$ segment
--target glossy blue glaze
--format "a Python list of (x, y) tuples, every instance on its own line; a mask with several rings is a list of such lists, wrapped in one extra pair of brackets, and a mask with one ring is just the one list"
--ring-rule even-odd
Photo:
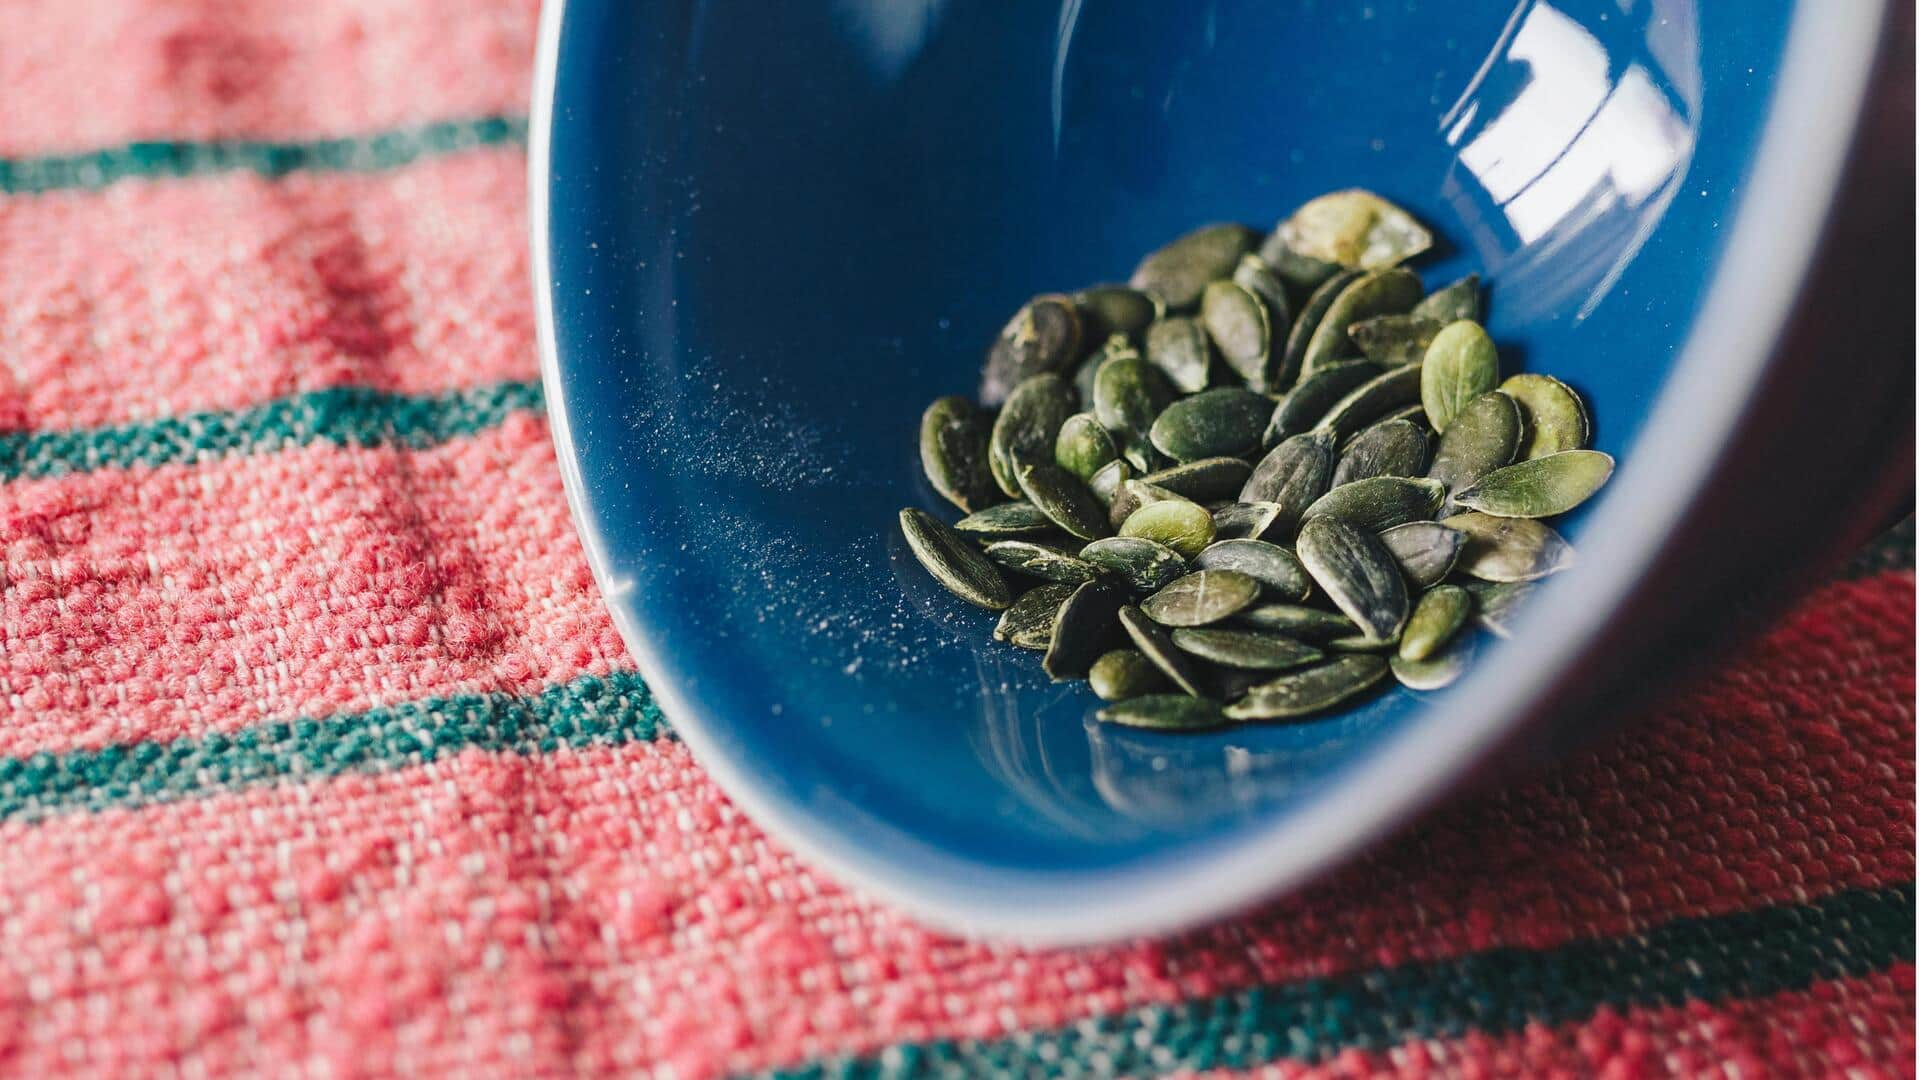
[[(987, 641), (993, 618), (940, 592), (904, 551), (893, 522), (903, 504), (944, 510), (917, 475), (918, 413), (935, 395), (972, 392), (986, 342), (1029, 294), (1126, 277), (1138, 255), (1203, 221), (1234, 219), (1266, 228), (1308, 196), (1363, 185), (1410, 207), (1450, 243), (1418, 267), (1432, 287), (1475, 269), (1490, 282), (1491, 328), (1510, 369), (1552, 371), (1589, 397), (1598, 446), (1629, 462), (1718, 271), (1735, 204), (1753, 166), (1794, 4), (1597, 0), (1489, 4), (1067, 1), (1064, 5), (885, 0), (568, 1), (550, 28), (551, 105), (534, 161), (552, 331), (549, 387), (577, 514), (607, 598), (677, 728), (744, 803), (783, 836), (842, 872), (945, 922), (1069, 939), (1153, 925), (1153, 919), (1102, 921), (1108, 891), (1187, 871), (1317, 805), (1397, 799), (1346, 782), (1371, 758), (1445, 715), (1454, 696), (1517, 712), (1484, 670), (1440, 696), (1394, 692), (1337, 719), (1177, 737), (1099, 728), (1085, 684), (1049, 685), (1033, 655)], [(1618, 489), (1565, 523), (1576, 545), (1620, 508)], [(1062, 925), (1074, 903), (1087, 905), (1086, 933)], [(1537, 603), (1545, 621), (1561, 594), (1557, 583)]]

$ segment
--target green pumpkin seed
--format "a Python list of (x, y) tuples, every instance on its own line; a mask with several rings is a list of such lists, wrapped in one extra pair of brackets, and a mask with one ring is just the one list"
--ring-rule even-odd
[(1121, 642), (1121, 633), (1116, 616), (1127, 601), (1126, 591), (1107, 582), (1091, 581), (1077, 587), (1059, 607), (1042, 668), (1054, 680), (1084, 677), (1095, 659)]
[(1054, 531), (1054, 524), (1039, 508), (1025, 501), (996, 504), (969, 515), (956, 522), (953, 528), (976, 539), (987, 540), (1030, 538), (1048, 535)]
[(1260, 298), (1266, 306), (1270, 325), (1270, 333), (1276, 353), (1282, 352), (1291, 322), (1291, 304), (1282, 279), (1271, 265), (1258, 254), (1243, 255), (1235, 268), (1231, 280)]
[(1502, 638), (1511, 638), (1511, 629), (1518, 612), (1538, 586), (1530, 582), (1497, 583), (1476, 581), (1467, 583), (1464, 587), (1474, 597), (1476, 622), (1490, 632)]
[(1280, 635), (1238, 629), (1204, 627), (1174, 629), (1170, 636), (1177, 647), (1210, 662), (1232, 668), (1271, 671), (1292, 668), (1319, 661), (1324, 656), (1319, 650)]
[(1355, 527), (1376, 532), (1404, 523), (1430, 519), (1438, 512), (1446, 493), (1442, 485), (1430, 479), (1398, 476), (1379, 476), (1351, 482), (1331, 489), (1305, 510), (1303, 521), (1325, 516), (1336, 517)]
[(953, 529), (920, 509), (906, 508), (899, 512), (900, 529), (915, 557), (942, 586), (963, 600), (989, 610), (1005, 609), (1013, 600), (1011, 590), (997, 568)]
[(1231, 498), (1241, 490), (1251, 473), (1251, 465), (1238, 457), (1212, 457), (1198, 460), (1155, 472), (1141, 478), (1143, 482), (1154, 485), (1196, 502), (1205, 503)]
[(1054, 462), (1080, 480), (1085, 481), (1101, 468), (1118, 459), (1119, 454), (1111, 436), (1090, 413), (1078, 413), (1071, 416), (1063, 423), (1054, 445)]
[(1335, 488), (1354, 481), (1385, 476), (1418, 477), (1426, 470), (1429, 439), (1424, 427), (1409, 420), (1395, 419), (1376, 423), (1361, 430), (1344, 446), (1330, 484)]
[(1391, 654), (1398, 648), (1399, 637), (1377, 638), (1362, 634), (1331, 639), (1324, 643), (1327, 652), (1336, 653)]
[(1259, 239), (1251, 230), (1236, 224), (1215, 224), (1190, 232), (1145, 257), (1139, 264), (1129, 280), (1130, 286), (1155, 296), (1170, 310), (1185, 310), (1196, 305), (1207, 283), (1230, 275), (1242, 255), (1254, 249)]
[(986, 557), (997, 565), (1032, 578), (1071, 585), (1094, 579), (1100, 568), (1079, 558), (1072, 552), (1050, 545), (1021, 540), (1003, 540), (989, 544), (985, 550)]
[(1524, 461), (1492, 471), (1466, 489), (1456, 492), (1452, 500), (1458, 506), (1504, 517), (1538, 518), (1557, 515), (1575, 508), (1600, 489), (1613, 472), (1614, 460), (1610, 455), (1591, 450), (1572, 450)]
[(1392, 314), (1377, 316), (1354, 323), (1348, 328), (1349, 339), (1367, 357), (1385, 366), (1400, 366), (1421, 361), (1427, 349), (1444, 324), (1428, 318), (1407, 314)]
[(1158, 300), (1149, 294), (1123, 285), (1105, 284), (1089, 287), (1074, 294), (1073, 298), (1078, 305), (1087, 340), (1102, 341), (1115, 334), (1137, 341), (1150, 325), (1164, 314), (1164, 309)]
[(1443, 325), (1460, 320), (1484, 322), (1478, 274), (1470, 274), (1432, 293), (1415, 306), (1411, 314), (1417, 317), (1430, 319)]
[(1465, 624), (1472, 612), (1472, 597), (1465, 589), (1454, 585), (1441, 585), (1424, 594), (1410, 616), (1400, 641), (1399, 657), (1411, 661), (1425, 661), (1446, 645)]
[(1335, 300), (1321, 320), (1301, 357), (1300, 371), (1303, 377), (1347, 355), (1352, 347), (1347, 333), (1353, 323), (1381, 315), (1406, 313), (1424, 295), (1418, 276), (1399, 267), (1370, 272), (1354, 280)]
[(1506, 518), (1471, 512), (1449, 517), (1441, 523), (1461, 533), (1466, 539), (1457, 568), (1485, 581), (1504, 582), (1534, 581), (1571, 566), (1575, 560), (1574, 550), (1557, 532), (1540, 522), (1525, 518)]
[(1117, 530), (1133, 512), (1150, 503), (1181, 498), (1177, 493), (1140, 480), (1127, 480), (1122, 483), (1108, 507), (1110, 524)]
[(1334, 438), (1326, 432), (1311, 431), (1288, 438), (1269, 452), (1253, 470), (1239, 495), (1242, 502), (1264, 502), (1276, 504), (1282, 509), (1271, 530), (1283, 538), (1292, 536), (1307, 507), (1326, 492), (1335, 465)]
[(1420, 398), (1430, 423), (1438, 433), (1444, 434), (1455, 415), (1473, 399), (1495, 388), (1499, 381), (1499, 366), (1497, 352), (1491, 339), (1480, 325), (1467, 319), (1444, 326), (1429, 347), (1423, 360)]
[(1109, 537), (1092, 543), (1081, 549), (1080, 559), (1139, 592), (1156, 591), (1187, 573), (1186, 559), (1177, 552), (1161, 543), (1138, 537)]
[(1135, 647), (1171, 681), (1184, 692), (1195, 697), (1205, 697), (1200, 672), (1173, 642), (1168, 631), (1152, 620), (1140, 608), (1129, 605), (1120, 609), (1118, 616), (1119, 622)]
[(1366, 270), (1392, 267), (1431, 248), (1433, 235), (1402, 208), (1364, 189), (1349, 189), (1322, 195), (1299, 207), (1276, 231), (1290, 250), (1317, 259)]
[(1249, 689), (1246, 697), (1226, 708), (1225, 715), (1236, 720), (1273, 720), (1299, 718), (1324, 710), (1354, 697), (1378, 683), (1388, 672), (1388, 662), (1376, 655), (1348, 654), (1325, 663), (1290, 671)]
[(1171, 317), (1155, 323), (1147, 330), (1145, 337), (1146, 359), (1163, 373), (1171, 384), (1182, 394), (1195, 393), (1206, 388), (1212, 363), (1212, 352), (1206, 332), (1196, 320), (1184, 317)]
[(1283, 351), (1281, 370), (1294, 374), (1297, 379), (1304, 380), (1312, 373), (1303, 367), (1305, 356), (1318, 328), (1331, 308), (1349, 286), (1361, 277), (1362, 273), (1356, 270), (1341, 270), (1316, 287), (1301, 309), (1289, 331)]
[[(1118, 648), (1103, 654), (1090, 667), (1088, 678), (1091, 688), (1100, 699), (1111, 702), (1135, 698), (1152, 693), (1167, 683), (1165, 676), (1136, 648)], [(1198, 701), (1185, 695), (1174, 695), (1185, 701)]]
[(1157, 730), (1191, 731), (1223, 726), (1228, 722), (1218, 705), (1208, 699), (1182, 694), (1151, 694), (1113, 703), (1095, 714), (1100, 721), (1121, 726)]
[(1144, 441), (1156, 417), (1174, 396), (1173, 389), (1162, 372), (1134, 353), (1120, 353), (1107, 358), (1099, 369), (1094, 382), (1093, 411), (1098, 422), (1116, 436), (1124, 453), (1130, 440)]
[(1358, 626), (1342, 614), (1294, 604), (1276, 603), (1262, 603), (1242, 610), (1231, 621), (1235, 624), (1261, 630), (1271, 631), (1308, 642), (1322, 642), (1358, 634)]
[(996, 481), (1008, 497), (1021, 498), (1018, 476), (1019, 466), (1051, 460), (1058, 433), (1065, 422), (1077, 410), (1077, 396), (1069, 383), (1058, 375), (1042, 374), (1023, 381), (1009, 394), (993, 427), (989, 443), (989, 465)]
[(1316, 424), (1316, 428), (1332, 433), (1337, 443), (1372, 423), (1384, 419), (1383, 414), (1419, 403), (1423, 365), (1416, 364), (1387, 370), (1356, 387), (1332, 405)]
[(1056, 615), (1060, 606), (1074, 591), (1077, 586), (1054, 583), (1035, 587), (1020, 595), (1002, 614), (992, 633), (993, 640), (1006, 641), (1019, 647), (1045, 651), (1052, 639)]
[(1450, 492), (1456, 492), (1475, 483), (1488, 473), (1513, 462), (1521, 435), (1521, 412), (1513, 400), (1503, 392), (1495, 391), (1473, 398), (1456, 415), (1440, 439), (1427, 475), (1445, 485)]
[(1389, 666), (1396, 679), (1409, 689), (1420, 691), (1439, 690), (1455, 682), (1468, 668), (1476, 648), (1474, 641), (1467, 637), (1458, 637), (1444, 650), (1424, 659), (1412, 660), (1397, 654), (1390, 658)]
[(1276, 389), (1284, 343), (1275, 341), (1271, 316), (1266, 303), (1249, 289), (1231, 281), (1214, 281), (1207, 286), (1202, 297), (1200, 312), (1201, 325), (1224, 361), (1243, 379), (1249, 389), (1262, 392)]
[(1260, 539), (1272, 529), (1282, 511), (1280, 504), (1266, 502), (1236, 503), (1225, 505), (1211, 511), (1215, 530), (1215, 540)]
[(1104, 503), (1111, 506), (1121, 486), (1132, 477), (1132, 466), (1124, 460), (1115, 460), (1095, 471), (1087, 482), (1089, 489)]
[(1017, 385), (1041, 374), (1066, 375), (1082, 354), (1083, 335), (1078, 309), (1071, 298), (1052, 293), (1030, 299), (1008, 322), (990, 348), (981, 389), (981, 400), (990, 406), (1002, 403)]
[(1312, 585), (1310, 578), (1293, 553), (1277, 545), (1256, 539), (1229, 539), (1215, 542), (1193, 559), (1194, 568), (1201, 570), (1233, 570), (1255, 578), (1264, 588), (1264, 597), (1274, 600), (1302, 600), (1310, 593)]
[(1384, 641), (1397, 635), (1408, 614), (1409, 598), (1399, 568), (1383, 544), (1373, 535), (1330, 515), (1310, 518), (1302, 525), (1294, 551), (1315, 582), (1367, 636)]
[(1259, 448), (1262, 432), (1273, 408), (1271, 400), (1258, 393), (1238, 387), (1222, 387), (1201, 392), (1170, 404), (1159, 415), (1151, 427), (1150, 439), (1154, 447), (1177, 462), (1186, 463), (1210, 457), (1243, 455)]
[(1270, 448), (1284, 440), (1312, 429), (1332, 407), (1357, 388), (1384, 373), (1385, 369), (1367, 359), (1330, 363), (1310, 377), (1301, 379), (1276, 407), (1263, 436), (1263, 445)]
[(1094, 540), (1111, 534), (1106, 509), (1085, 485), (1065, 469), (1049, 462), (1021, 467), (1018, 480), (1022, 493), (1064, 532), (1083, 540)]
[(1096, 350), (1087, 356), (1079, 365), (1074, 376), (1074, 386), (1083, 410), (1090, 411), (1094, 409), (1095, 393), (1095, 384), (1100, 366), (1108, 359), (1123, 356), (1138, 360), (1142, 359), (1141, 354), (1131, 341), (1122, 335), (1112, 335)]
[(1148, 539), (1164, 544), (1186, 558), (1193, 558), (1215, 538), (1211, 514), (1199, 505), (1183, 499), (1173, 498), (1143, 505), (1128, 516), (1119, 529), (1119, 535)]
[(1379, 539), (1399, 565), (1408, 582), (1418, 588), (1430, 588), (1452, 572), (1460, 558), (1467, 539), (1464, 533), (1437, 522), (1415, 521), (1390, 528), (1379, 532)]
[(999, 493), (988, 465), (988, 441), (992, 425), (992, 416), (961, 396), (940, 397), (923, 412), (919, 436), (919, 449), (922, 466), (930, 484), (938, 494), (962, 510), (972, 512), (998, 501)]
[(1310, 257), (1291, 250), (1276, 227), (1263, 242), (1258, 255), (1273, 271), (1275, 275), (1297, 295), (1309, 294), (1333, 277), (1345, 271), (1340, 264)]
[(1231, 570), (1200, 570), (1177, 579), (1142, 602), (1139, 606), (1147, 615), (1163, 625), (1179, 627), (1204, 626), (1229, 617), (1254, 603), (1261, 593), (1261, 582), (1246, 574)]
[(1545, 375), (1524, 373), (1507, 378), (1500, 388), (1517, 402), (1524, 421), (1526, 434), (1519, 452), (1520, 460), (1531, 460), (1562, 452), (1586, 448), (1591, 434), (1588, 413), (1580, 396), (1561, 381)]

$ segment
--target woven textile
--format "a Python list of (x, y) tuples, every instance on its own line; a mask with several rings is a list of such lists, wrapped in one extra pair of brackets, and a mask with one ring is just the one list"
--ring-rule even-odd
[(1031, 951), (951, 940), (844, 890), (765, 839), (701, 773), (630, 669), (568, 523), (537, 386), (525, 243), (524, 118), (535, 9), (523, 0), (80, 0), (0, 3), (0, 790), (0, 1073), (15, 1075), (647, 1074), (670, 1077), (969, 1075), (1913, 1075), (1914, 1035), (1914, 584), (1911, 530), (1860, 560), (1703, 681), (1653, 711), (1634, 735), (1533, 781), (1445, 809), (1318, 887), (1237, 920), (1169, 940), (1086, 951)]

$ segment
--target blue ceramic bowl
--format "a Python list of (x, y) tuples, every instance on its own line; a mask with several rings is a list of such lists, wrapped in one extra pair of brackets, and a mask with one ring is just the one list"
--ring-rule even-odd
[[(991, 4), (924, 0), (549, 0), (533, 125), (534, 248), (549, 406), (572, 506), (605, 599), (674, 727), (729, 793), (775, 836), (852, 882), (940, 926), (1047, 942), (1083, 942), (1175, 928), (1227, 912), (1320, 872), (1487, 764), (1554, 749), (1609, 725), (1608, 707), (1725, 623), (1726, 601), (1806, 556), (1806, 522), (1828, 540), (1874, 474), (1859, 464), (1911, 411), (1911, 309), (1897, 321), (1892, 368), (1850, 343), (1879, 302), (1830, 210), (1846, 183), (1884, 29), (1879, 2), (1540, 0), (1518, 4), (1276, 2)], [(1472, 675), (1438, 695), (1395, 691), (1332, 719), (1178, 737), (1097, 727), (1085, 684), (1050, 685), (1033, 656), (987, 640), (993, 618), (940, 592), (906, 553), (893, 523), (904, 504), (947, 512), (917, 474), (916, 420), (933, 396), (972, 392), (986, 343), (1029, 294), (1125, 277), (1141, 253), (1206, 220), (1270, 224), (1315, 193), (1356, 184), (1382, 192), (1432, 224), (1449, 243), (1418, 267), (1432, 286), (1474, 269), (1490, 283), (1490, 328), (1509, 366), (1556, 373), (1588, 396), (1598, 446), (1623, 463), (1607, 493), (1565, 522), (1583, 562), (1539, 593), (1512, 643), (1483, 649)], [(1811, 308), (1844, 313), (1844, 328), (1806, 322)]]

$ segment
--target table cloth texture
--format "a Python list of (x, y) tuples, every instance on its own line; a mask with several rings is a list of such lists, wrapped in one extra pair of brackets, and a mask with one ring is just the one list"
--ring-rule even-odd
[(1914, 580), (1911, 530), (1882, 542), (1703, 678), (1650, 709), (1635, 732), (1538, 777), (1446, 807), (1318, 886), (1232, 921), (1165, 940), (1071, 952), (956, 941), (846, 890), (766, 838), (715, 788), (654, 706), (601, 605), (566, 512), (538, 384), (526, 238), (525, 113), (537, 9), (528, 0), (0, 0), (0, 1073), (12, 1075), (652, 1075), (666, 1077), (987, 1075), (1914, 1075)]

